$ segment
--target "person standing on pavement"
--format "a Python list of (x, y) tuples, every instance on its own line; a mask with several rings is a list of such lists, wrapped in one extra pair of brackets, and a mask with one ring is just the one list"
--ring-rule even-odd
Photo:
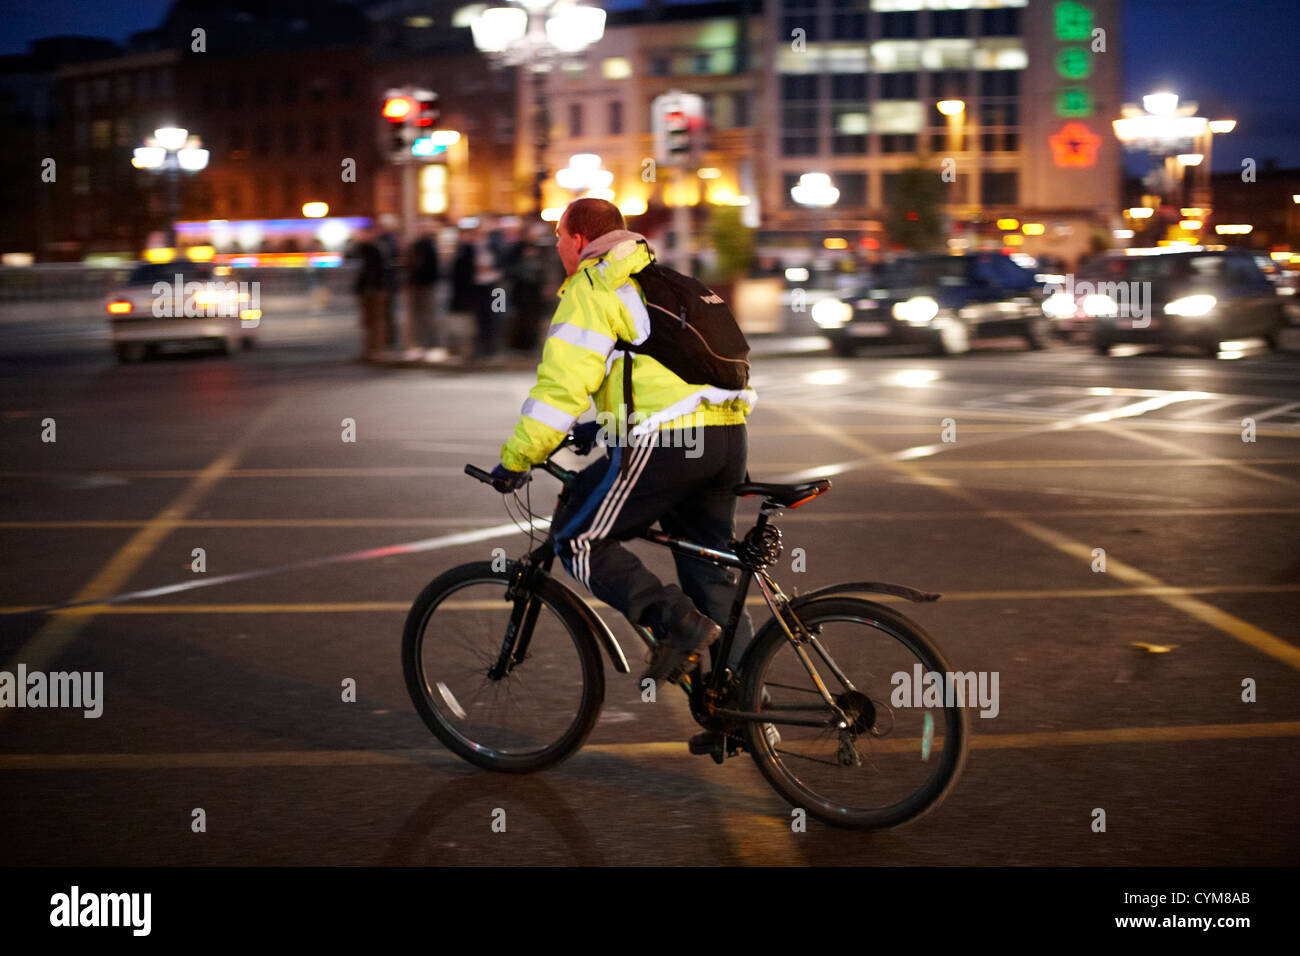
[(509, 270), (512, 287), (512, 316), (510, 347), (526, 352), (535, 350), (539, 339), (540, 326), (544, 318), (545, 303), (542, 294), (546, 270), (546, 258), (551, 252), (539, 243), (535, 235), (529, 233), (519, 240), (511, 257)]
[(384, 348), (385, 335), (384, 326), (388, 312), (387, 297), (384, 272), (384, 254), (376, 239), (376, 229), (366, 229), (354, 250), (355, 256), (361, 261), (354, 289), (359, 299), (363, 344), (361, 361), (374, 361), (380, 357)]
[(441, 323), (437, 314), (435, 298), (436, 283), (439, 277), (439, 260), (436, 240), (432, 229), (426, 228), (410, 248), (409, 267), (409, 306), (406, 327), (405, 345), (408, 357), (416, 357), (417, 352), (430, 361), (443, 361), (447, 355), (444, 345)]
[(483, 230), (474, 245), (474, 261), (473, 296), (477, 333), (474, 358), (480, 360), (491, 360), (497, 356), (499, 349), (499, 332), (506, 302), (504, 275), (496, 249), (500, 240)]
[[(610, 446), (606, 426), (606, 456), (580, 474), (563, 511), (553, 521), (556, 549), (567, 571), (631, 622), (648, 628), (658, 638), (643, 679), (676, 679), (694, 654), (713, 644), (727, 618), (735, 580), (731, 571), (686, 556), (674, 556), (681, 585), (664, 583), (622, 544), (657, 523), (669, 534), (681, 535), (706, 546), (727, 550), (733, 537), (736, 500), (733, 488), (746, 480), (747, 440), (745, 421), (758, 397), (751, 389), (731, 390), (689, 383), (650, 356), (616, 350), (619, 341), (641, 342), (649, 335), (649, 318), (636, 275), (652, 261), (653, 253), (643, 236), (628, 231), (618, 207), (604, 200), (583, 198), (570, 203), (555, 229), (558, 250), (567, 275), (545, 345), (537, 383), (522, 406), (522, 416), (493, 471), (494, 487), (504, 494), (523, 485), (531, 467), (543, 462), (561, 443), (570, 429), (590, 448), (594, 421), (574, 427), (593, 399), (601, 416), (617, 416), (619, 436), (629, 435), (623, 364), (630, 361), (635, 410), (645, 417), (631, 431), (626, 446), (621, 438)], [(736, 654), (752, 640), (752, 625), (746, 612), (737, 629)], [(692, 739), (692, 751), (716, 742)]]
[(397, 322), (397, 304), (400, 288), (400, 261), (401, 251), (397, 235), (388, 227), (378, 238), (377, 243), (383, 255), (382, 269), (384, 290), (386, 294), (385, 304), (384, 327), (385, 348), (396, 349), (400, 347), (400, 332)]

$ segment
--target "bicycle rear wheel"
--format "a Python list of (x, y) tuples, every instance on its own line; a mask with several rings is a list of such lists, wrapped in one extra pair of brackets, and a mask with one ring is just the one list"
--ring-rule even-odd
[(450, 749), (467, 761), (489, 770), (518, 773), (536, 772), (563, 759), (579, 748), (597, 723), (604, 696), (604, 675), (599, 649), (583, 618), (571, 608), (561, 585), (548, 578), (539, 578), (532, 597), (539, 605), (524, 657), (500, 678), (489, 673), (501, 656), (515, 604), (505, 599), (510, 571), (494, 572), (490, 561), (456, 567), (430, 583), (413, 604), (405, 626), (402, 655), (406, 683), (414, 705), (430, 729)]
[[(775, 723), (748, 722), (745, 729), (751, 754), (772, 786), (794, 806), (831, 825), (864, 829), (893, 827), (916, 819), (938, 805), (954, 784), (965, 762), (967, 722), (964, 710), (947, 699), (932, 707), (894, 696), (904, 677), (910, 692), (918, 664), (926, 672), (949, 673), (950, 668), (931, 640), (916, 624), (870, 601), (834, 596), (810, 601), (794, 612), (848, 681), (841, 680), (811, 644), (802, 645), (818, 674), (850, 723), (845, 728), (804, 726), (780, 723), (780, 717), (830, 723), (833, 715), (779, 624), (771, 622), (755, 641), (741, 666), (744, 683), (741, 698), (744, 710), (771, 712)], [(773, 739), (764, 728), (775, 727), (780, 739)], [(761, 696), (766, 689), (771, 701), (764, 706)]]

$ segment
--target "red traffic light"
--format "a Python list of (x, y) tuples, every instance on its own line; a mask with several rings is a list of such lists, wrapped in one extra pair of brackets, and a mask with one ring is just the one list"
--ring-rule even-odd
[(386, 99), (383, 109), (383, 116), (392, 123), (403, 123), (413, 116), (418, 108), (415, 100), (408, 96), (397, 96)]
[(417, 110), (414, 123), (418, 127), (435, 127), (440, 119), (439, 98), (437, 92), (428, 95), (420, 96), (417, 101)]

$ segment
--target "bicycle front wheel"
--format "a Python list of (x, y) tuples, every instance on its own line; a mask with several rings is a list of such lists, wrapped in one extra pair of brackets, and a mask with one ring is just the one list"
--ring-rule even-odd
[[(967, 725), (965, 711), (946, 695), (936, 703), (932, 694), (911, 699), (918, 674), (951, 672), (934, 643), (916, 624), (870, 601), (831, 595), (802, 605), (795, 613), (816, 640), (802, 647), (839, 710), (837, 714), (826, 702), (783, 630), (773, 621), (756, 640), (742, 665), (744, 710), (770, 712), (773, 723), (750, 722), (745, 726), (751, 753), (771, 785), (794, 806), (831, 825), (864, 829), (893, 827), (916, 819), (939, 804), (954, 784), (965, 762)], [(905, 680), (908, 692), (905, 700), (901, 690)], [(782, 723), (782, 718), (805, 723)]]
[(604, 696), (604, 675), (599, 649), (583, 618), (570, 607), (558, 582), (541, 577), (530, 599), (536, 602), (535, 620), (527, 627), (528, 614), (523, 615), (520, 634), (528, 643), (519, 660), (505, 673), (496, 673), (516, 604), (505, 599), (511, 573), (493, 571), (491, 562), (480, 562), (453, 569), (430, 583), (415, 601), (407, 618), (403, 641), (403, 667), (411, 700), (429, 728), (450, 749), (467, 761), (489, 770), (519, 773), (538, 771), (563, 759), (579, 748), (597, 723)]

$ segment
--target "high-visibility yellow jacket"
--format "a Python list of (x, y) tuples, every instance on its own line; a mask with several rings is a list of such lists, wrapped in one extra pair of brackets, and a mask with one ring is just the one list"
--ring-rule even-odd
[(628, 428), (623, 397), (623, 351), (614, 348), (618, 339), (637, 345), (650, 335), (650, 323), (640, 289), (632, 276), (653, 260), (645, 244), (628, 239), (596, 259), (584, 260), (559, 288), (560, 303), (552, 320), (538, 371), (538, 380), (523, 405), (520, 420), (501, 452), (502, 465), (513, 471), (524, 471), (546, 459), (594, 399), (599, 418), (619, 422), (620, 434), (638, 435), (653, 429), (678, 429), (743, 423), (758, 399), (753, 389), (734, 391), (712, 386), (688, 383), (650, 356), (633, 354), (632, 391), (636, 420)]

